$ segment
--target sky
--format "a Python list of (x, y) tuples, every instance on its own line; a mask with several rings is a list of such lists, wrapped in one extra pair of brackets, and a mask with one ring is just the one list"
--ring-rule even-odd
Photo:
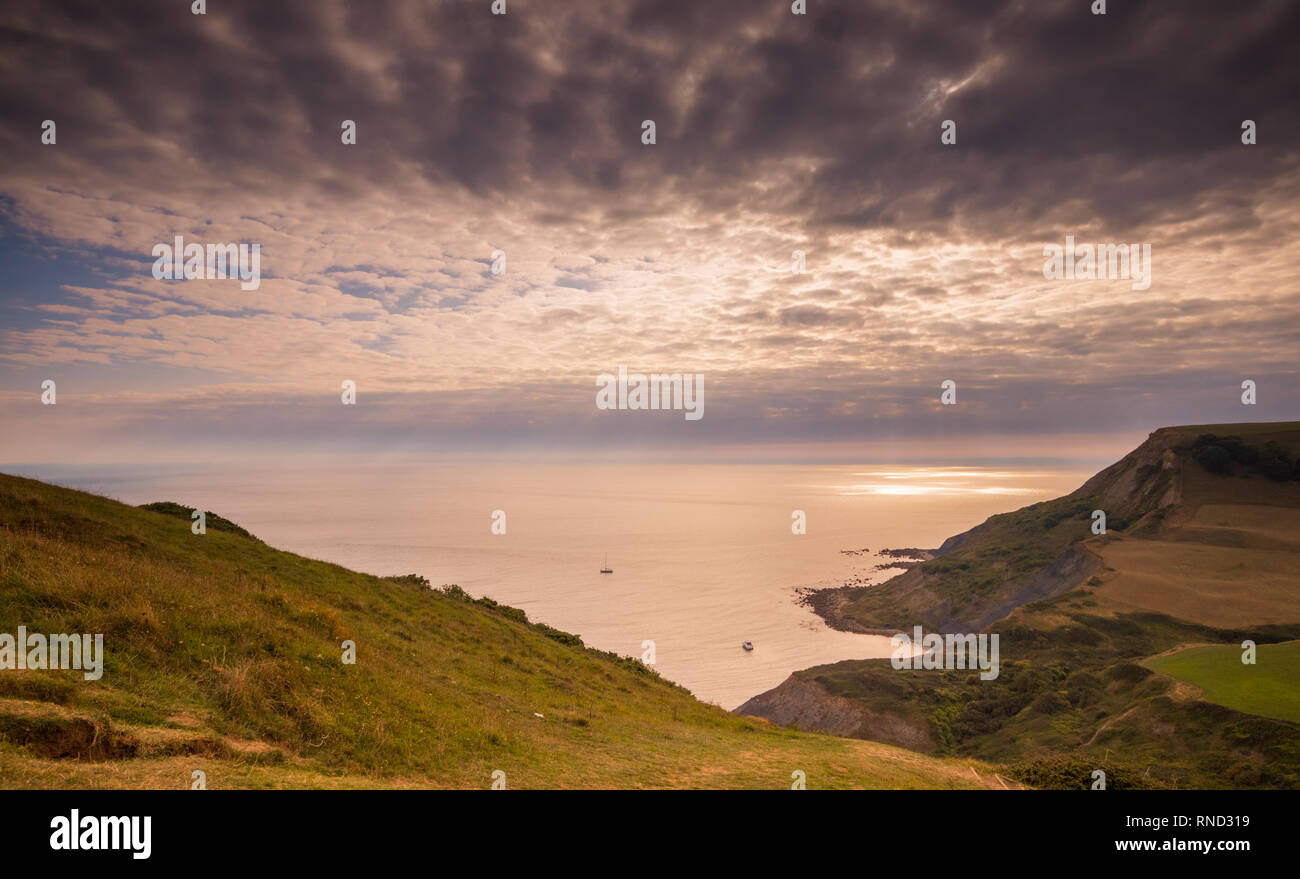
[[(1112, 2), (1097, 16), (1090, 0), (931, 3), (810, 0), (802, 16), (785, 0), (508, 0), (506, 15), (492, 15), (490, 0), (210, 2), (201, 16), (180, 0), (6, 0), (0, 21), (0, 461), (136, 460), (186, 455), (496, 449), (798, 457), (1036, 458), (1121, 455), (1160, 425), (1296, 419), (1300, 397), (1300, 154), (1297, 150), (1300, 6), (1292, 2)], [(619, 370), (704, 375), (704, 416), (597, 408), (597, 376)], [(154, 278), (154, 246), (185, 242), (259, 244), (261, 283)], [(1045, 278), (1045, 247), (1075, 242), (1151, 246), (1151, 280)], [(356, 406), (341, 404), (342, 381), (356, 382)], [(44, 380), (56, 381), (57, 405), (41, 404)], [(956, 382), (956, 404), (940, 403), (941, 382)], [(1257, 383), (1257, 404), (1242, 404), (1243, 380)], [(355, 122), (355, 143), (342, 143), (343, 120)], [(55, 143), (42, 143), (45, 119), (56, 122)], [(1254, 122), (1255, 144), (1243, 144), (1243, 121)]]

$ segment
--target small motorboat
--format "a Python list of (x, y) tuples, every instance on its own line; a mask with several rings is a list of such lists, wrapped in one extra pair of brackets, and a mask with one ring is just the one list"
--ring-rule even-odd
[(754, 646), (752, 642), (748, 640), (744, 640), (742, 644), (743, 649), (747, 651), (754, 651)]

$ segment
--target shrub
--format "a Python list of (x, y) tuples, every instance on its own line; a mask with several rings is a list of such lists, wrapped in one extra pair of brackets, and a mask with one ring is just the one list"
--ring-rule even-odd
[(1068, 693), (1068, 701), (1076, 707), (1082, 708), (1099, 701), (1103, 689), (1101, 680), (1089, 672), (1085, 671), (1080, 671), (1071, 676), (1067, 681)]
[(1132, 684), (1141, 682), (1153, 674), (1150, 670), (1138, 664), (1130, 662), (1121, 662), (1107, 670), (1106, 675), (1110, 680)]
[(1275, 481), (1286, 481), (1292, 477), (1294, 470), (1294, 465), (1288, 452), (1280, 447), (1275, 441), (1269, 441), (1264, 447), (1259, 457), (1258, 466), (1260, 471), (1268, 478)]
[(413, 586), (419, 588), (431, 588), (430, 580), (418, 574), (407, 574), (405, 575), (397, 575), (382, 577), (381, 579), (401, 585)]
[(534, 626), (544, 635), (563, 644), (575, 647), (582, 647), (583, 643), (580, 636), (565, 632), (542, 623), (538, 623)]
[(496, 612), (507, 618), (526, 624), (529, 622), (526, 613), (521, 609), (499, 603), (487, 597), (476, 600), (478, 604)]
[(1221, 446), (1215, 445), (1208, 445), (1198, 450), (1195, 454), (1196, 461), (1206, 470), (1211, 473), (1222, 475), (1230, 473), (1232, 468), (1232, 458), (1229, 452)]
[[(156, 502), (140, 505), (141, 509), (170, 516), (192, 522), (192, 518), (195, 508), (186, 506), (172, 502)], [(232, 533), (254, 540), (259, 540), (245, 529), (231, 521), (211, 511), (205, 511), (205, 528)]]
[(456, 584), (444, 584), (439, 591), (444, 595), (451, 599), (469, 602), (473, 601), (472, 597), (463, 589)]
[(1105, 771), (1107, 789), (1117, 790), (1167, 787), (1163, 782), (1134, 772), (1127, 767), (1089, 762), (1067, 758), (1036, 759), (1008, 767), (1009, 776), (1038, 788), (1076, 790), (1089, 790), (1094, 783), (1093, 772), (1098, 770)]
[(1067, 708), (1067, 702), (1056, 691), (1048, 691), (1039, 695), (1031, 704), (1031, 709), (1037, 713), (1053, 715)]

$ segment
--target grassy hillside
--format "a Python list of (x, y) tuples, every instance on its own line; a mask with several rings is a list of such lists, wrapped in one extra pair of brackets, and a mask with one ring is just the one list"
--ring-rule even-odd
[[(1135, 612), (1098, 598), (1095, 590), (1086, 588), (1034, 604), (990, 628), (1000, 637), (1001, 667), (997, 680), (985, 681), (970, 672), (894, 670), (887, 660), (849, 661), (803, 670), (794, 676), (842, 705), (854, 705), (874, 722), (865, 729), (887, 729), (892, 735), (872, 735), (875, 739), (909, 745), (927, 753), (970, 757), (1007, 766), (1012, 775), (1032, 785), (1087, 788), (1094, 769), (1105, 769), (1112, 787), (1172, 787), (1185, 788), (1300, 787), (1300, 725), (1270, 713), (1259, 717), (1222, 698), (1209, 699), (1198, 689), (1143, 665), (1148, 658), (1190, 643), (1223, 645), (1218, 675), (1240, 674), (1240, 642), (1248, 637), (1264, 646), (1300, 637), (1300, 625), (1222, 629), (1193, 625), (1166, 615)], [(765, 693), (737, 711), (768, 716)], [(1262, 683), (1272, 674), (1254, 667), (1244, 674)], [(1295, 693), (1295, 678), (1280, 684)], [(1276, 692), (1274, 706), (1284, 704)]]
[[(103, 633), (106, 657), (102, 680), (86, 681), (78, 671), (0, 670), (0, 787), (187, 787), (193, 771), (203, 770), (209, 787), (489, 787), (494, 770), (506, 772), (507, 787), (790, 787), (793, 771), (804, 771), (809, 787), (1004, 787), (989, 767), (967, 760), (940, 760), (878, 744), (786, 730), (703, 704), (636, 661), (584, 648), (578, 637), (528, 622), (521, 612), (462, 594), (430, 590), (416, 577), (381, 579), (273, 549), (211, 514), (206, 535), (192, 535), (188, 509), (163, 504), (147, 510), (26, 479), (0, 475), (0, 633)], [(344, 640), (356, 644), (356, 664), (341, 662)]]
[[(1257, 564), (1274, 593), (1271, 604), (1291, 622), (1300, 622), (1300, 614), (1291, 609), (1284, 584), (1300, 581), (1300, 534), (1292, 526), (1300, 523), (1300, 422), (1253, 425), (1202, 425), (1160, 429), (1130, 455), (1093, 477), (1072, 494), (996, 516), (942, 544), (936, 557), (881, 585), (821, 591), (811, 604), (835, 627), (853, 631), (893, 632), (917, 624), (946, 631), (979, 631), (1021, 606), (1077, 587), (1107, 566), (1105, 548), (1118, 537), (1161, 540), (1185, 546), (1149, 547), (1152, 561), (1145, 565), (1109, 564), (1123, 572), (1161, 569), (1165, 559), (1177, 559), (1189, 544), (1282, 553)], [(1106, 512), (1108, 537), (1095, 537), (1091, 531), (1093, 510)], [(1224, 528), (1204, 519), (1219, 508), (1235, 526)]]
[[(887, 660), (846, 662), (800, 671), (787, 683), (737, 710), (817, 729), (832, 704), (838, 729), (936, 754), (962, 755), (1009, 764), (1018, 778), (1039, 786), (1088, 787), (1092, 769), (1105, 769), (1113, 787), (1300, 787), (1300, 723), (1292, 711), (1300, 692), (1292, 649), (1279, 643), (1300, 638), (1300, 423), (1168, 427), (1069, 496), (999, 516), (946, 542), (937, 557), (878, 587), (829, 591), (816, 606), (841, 628), (895, 631), (919, 622), (929, 631), (998, 633), (1003, 667), (997, 680), (983, 681), (970, 672), (894, 670)], [(1242, 666), (1240, 643), (1255, 640), (1269, 663)], [(1108, 534), (1092, 536), (1089, 515), (1094, 508), (1108, 512)], [(1175, 651), (1187, 645), (1217, 645), (1184, 655)], [(801, 700), (793, 711), (787, 694), (797, 688)]]

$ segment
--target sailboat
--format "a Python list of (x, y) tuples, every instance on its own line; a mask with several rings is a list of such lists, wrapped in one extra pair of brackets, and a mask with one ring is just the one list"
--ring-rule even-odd
[(604, 564), (600, 571), (601, 574), (613, 574), (612, 569), (608, 565), (608, 558), (606, 553)]

